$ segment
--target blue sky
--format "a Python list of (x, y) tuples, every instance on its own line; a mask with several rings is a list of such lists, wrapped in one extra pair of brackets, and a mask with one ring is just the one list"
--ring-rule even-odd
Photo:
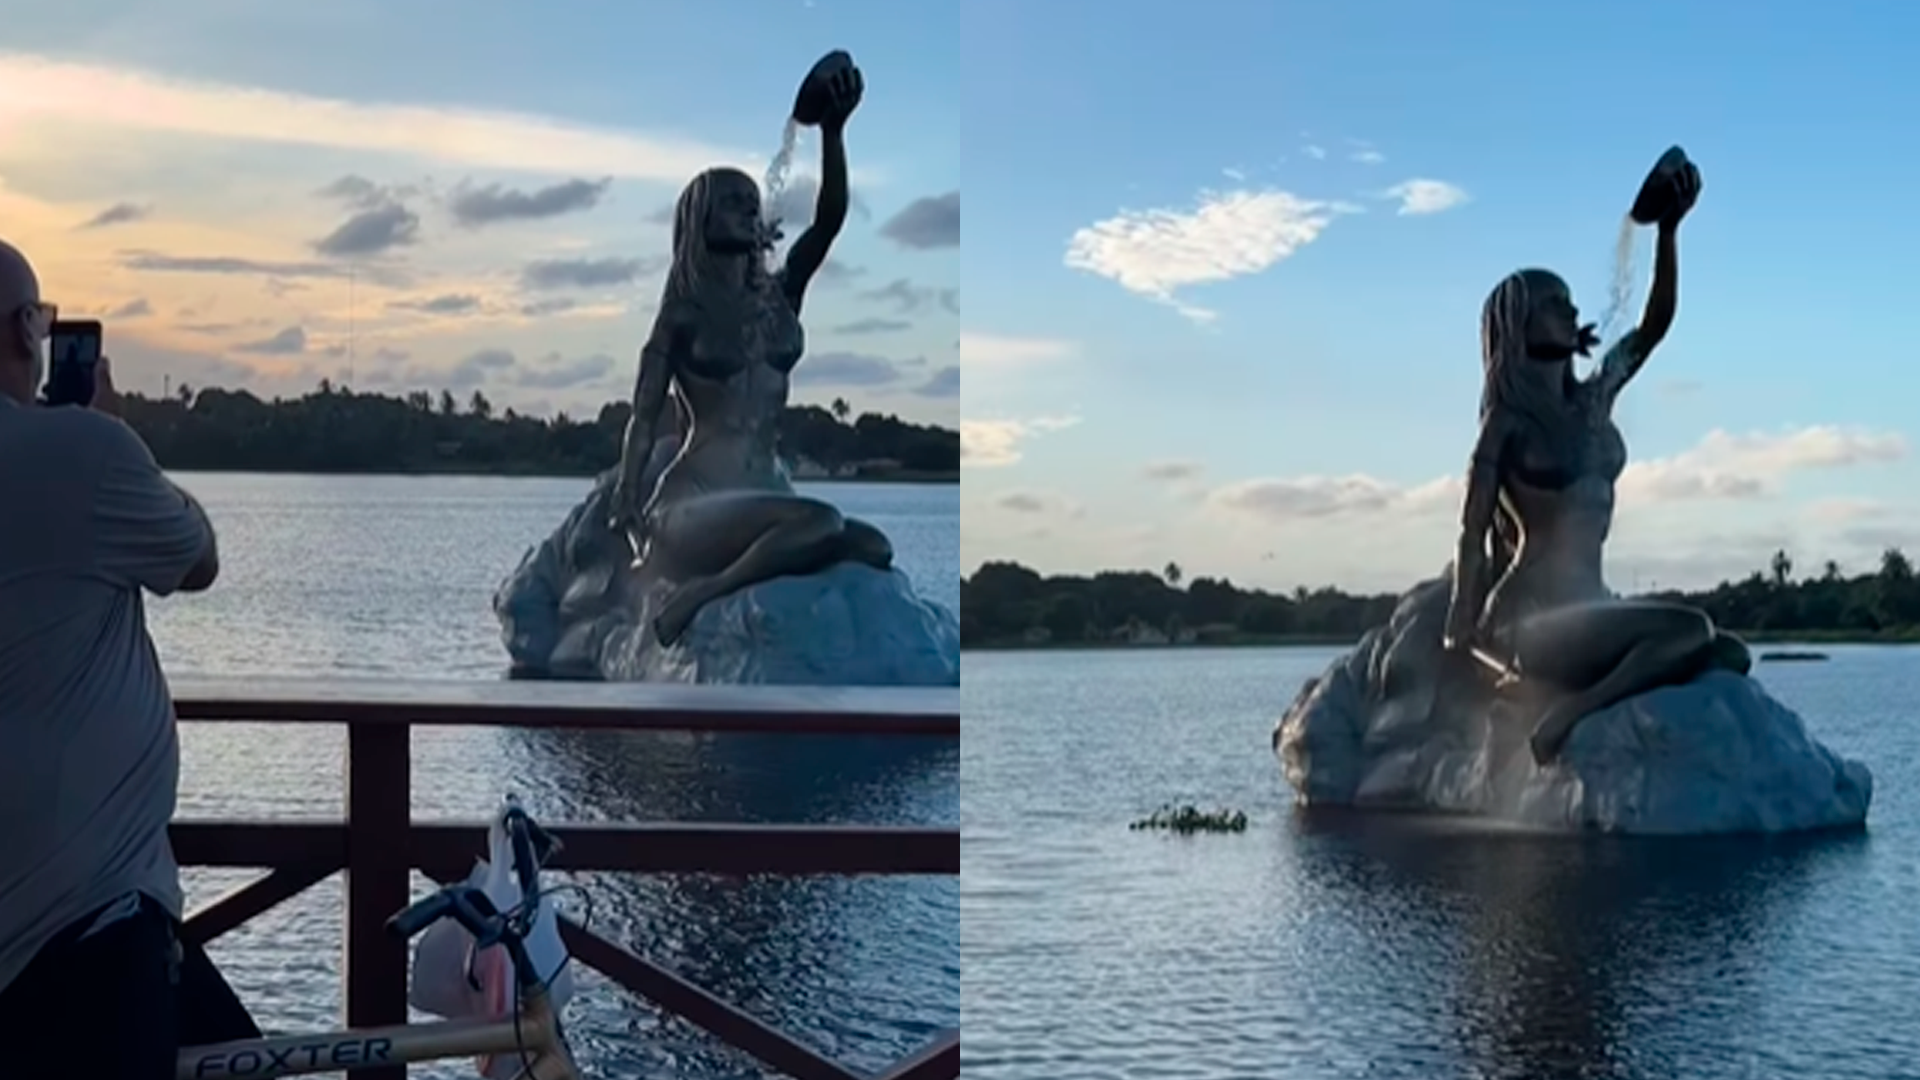
[[(297, 394), (324, 377), (383, 392), (449, 387), (532, 412), (587, 411), (630, 392), (635, 354), (650, 321), (669, 240), (662, 213), (697, 170), (727, 163), (763, 172), (801, 77), (825, 50), (845, 47), (865, 71), (868, 93), (848, 132), (856, 208), (808, 305), (810, 356), (796, 374), (795, 398), (949, 424), (958, 421), (959, 138), (957, 6), (928, 1), (907, 8), (881, 0), (657, 0), (532, 6), (500, 0), (330, 0), (323, 4), (269, 4), (235, 0), (73, 0), (37, 10), (0, 51), (0, 222), (40, 268), (45, 290), (70, 316), (102, 316), (121, 382), (148, 391), (185, 382)], [(802, 138), (795, 212), (809, 213), (818, 142)]]
[[(1759, 568), (1781, 546), (1813, 573), (1826, 558), (1865, 571), (1889, 543), (1920, 548), (1920, 473), (1911, 457), (1920, 397), (1912, 337), (1920, 218), (1909, 210), (1920, 168), (1910, 131), (1920, 98), (1910, 43), (1920, 39), (1920, 8), (1895, 4), (1607, 4), (1358, 0), (1340, 4), (969, 0), (963, 16), (965, 138), (971, 207), (966, 236), (964, 565), (1010, 557), (1052, 572), (1181, 566), (1249, 584), (1397, 590), (1440, 569), (1450, 554), (1479, 391), (1478, 312), (1487, 293), (1508, 271), (1535, 264), (1562, 272), (1587, 318), (1602, 314), (1620, 219), (1653, 159), (1677, 141), (1701, 166), (1704, 194), (1681, 234), (1681, 304), (1676, 328), (1617, 410), (1635, 462), (1623, 482), (1609, 564), (1616, 588), (1702, 584)], [(1642, 230), (1632, 315), (1644, 293), (1652, 237)]]

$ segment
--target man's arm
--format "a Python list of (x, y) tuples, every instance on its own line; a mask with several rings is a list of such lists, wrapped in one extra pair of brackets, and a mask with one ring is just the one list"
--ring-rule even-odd
[(204, 509), (195, 497), (184, 489), (173, 485), (177, 493), (183, 498), (205, 534), (205, 546), (199, 557), (181, 581), (179, 589), (185, 592), (203, 591), (211, 586), (217, 579), (219, 572), (218, 548), (216, 534)]
[(100, 472), (92, 493), (96, 565), (118, 584), (143, 588), (161, 597), (177, 591), (195, 592), (208, 588), (219, 575), (216, 535), (199, 501), (167, 479), (141, 438), (122, 422), (103, 417), (100, 426), (102, 447)]

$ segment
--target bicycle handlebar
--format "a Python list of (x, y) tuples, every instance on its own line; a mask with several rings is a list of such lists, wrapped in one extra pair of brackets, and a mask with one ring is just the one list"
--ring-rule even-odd
[(432, 894), (412, 904), (389, 918), (385, 925), (389, 934), (402, 940), (409, 940), (423, 931), (429, 926), (450, 914), (452, 907), (452, 900), (447, 892), (441, 891)]
[(523, 982), (538, 984), (526, 955), (524, 941), (540, 902), (539, 869), (561, 846), (560, 842), (515, 804), (505, 811), (503, 822), (511, 844), (514, 874), (524, 900), (512, 911), (502, 913), (482, 888), (467, 883), (445, 887), (419, 900), (387, 919), (387, 932), (405, 941), (412, 938), (443, 918), (452, 918), (473, 936), (477, 948), (500, 944), (506, 948), (513, 965)]
[(459, 885), (442, 889), (416, 902), (389, 918), (386, 924), (389, 933), (404, 940), (410, 939), (441, 919), (451, 917), (477, 939), (500, 936), (506, 921), (483, 889), (469, 885)]

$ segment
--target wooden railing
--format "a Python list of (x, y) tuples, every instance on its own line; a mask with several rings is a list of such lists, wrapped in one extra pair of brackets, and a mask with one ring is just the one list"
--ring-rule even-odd
[[(352, 1027), (406, 1022), (409, 948), (384, 932), (385, 920), (410, 902), (410, 870), (445, 883), (462, 879), (485, 848), (485, 824), (414, 824), (410, 814), (411, 728), (415, 725), (480, 725), (534, 728), (958, 738), (958, 690), (661, 686), (640, 684), (343, 682), (292, 680), (216, 681), (181, 678), (172, 681), (180, 720), (346, 724), (345, 819), (338, 822), (180, 820), (172, 830), (177, 859), (189, 866), (267, 868), (267, 874), (190, 913), (185, 932), (200, 943), (216, 938), (335, 873), (345, 870), (344, 960), (345, 1022)], [(564, 843), (551, 868), (559, 870), (744, 874), (958, 874), (961, 854), (958, 828), (660, 823), (607, 825), (541, 822)], [(651, 961), (563, 919), (561, 932), (575, 959), (786, 1075), (803, 1080), (868, 1080)], [(951, 1030), (880, 1074), (878, 1080), (950, 1080), (959, 1076), (959, 1033)], [(354, 1070), (352, 1080), (403, 1080), (404, 1068)]]

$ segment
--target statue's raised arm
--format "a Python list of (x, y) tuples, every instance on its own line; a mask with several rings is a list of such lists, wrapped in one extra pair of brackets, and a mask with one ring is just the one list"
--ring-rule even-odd
[(850, 197), (844, 128), (863, 98), (864, 77), (845, 52), (830, 53), (817, 64), (802, 87), (794, 112), (795, 122), (818, 124), (821, 141), (821, 178), (812, 221), (789, 250), (780, 276), (783, 293), (796, 315), (802, 309), (807, 288), (824, 263), (848, 216)]
[(1594, 379), (1595, 389), (1610, 403), (1633, 378), (1669, 332), (1677, 311), (1678, 287), (1677, 234), (1681, 223), (1697, 201), (1702, 185), (1698, 169), (1677, 146), (1663, 156), (1645, 182), (1631, 214), (1637, 224), (1657, 226), (1652, 286), (1639, 324), (1608, 350)]

